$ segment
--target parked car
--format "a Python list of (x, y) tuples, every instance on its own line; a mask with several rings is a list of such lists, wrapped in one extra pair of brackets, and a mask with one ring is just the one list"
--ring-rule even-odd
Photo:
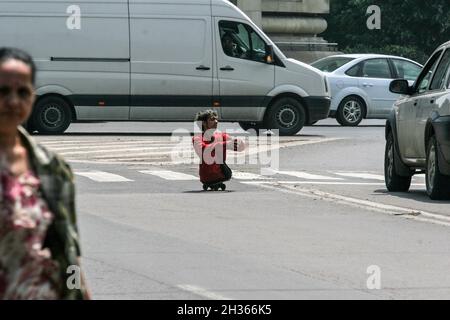
[(437, 200), (450, 198), (450, 41), (437, 49), (429, 59), (414, 85), (410, 86), (406, 80), (393, 80), (390, 86), (391, 92), (404, 95), (396, 102), (386, 125), (385, 177), (387, 189), (393, 192), (409, 191), (412, 176), (417, 173), (426, 173), (426, 186), (427, 192), (431, 199)]
[[(265, 127), (279, 130), (281, 135), (291, 135), (300, 131), (305, 123), (328, 118), (331, 99), (325, 74), (308, 65), (286, 57), (263, 31), (259, 28), (239, 9), (227, 0), (128, 0), (78, 1), (81, 15), (73, 17), (68, 10), (69, 4), (63, 1), (16, 0), (12, 1), (0, 1), (0, 45), (18, 47), (29, 51), (36, 60), (39, 71), (37, 81), (37, 101), (29, 125), (31, 129), (44, 133), (61, 133), (74, 121), (192, 121), (198, 111), (207, 108), (216, 108), (222, 121), (229, 122), (239, 121), (244, 127), (263, 123)], [(75, 18), (80, 19), (80, 29), (70, 25)], [(225, 38), (230, 40), (231, 50), (227, 50)]]
[(407, 80), (412, 85), (421, 71), (422, 67), (419, 63), (401, 57), (393, 56), (369, 54), (350, 54), (348, 55), (338, 55), (327, 57), (312, 63), (312, 66), (326, 73), (330, 83), (332, 99), (330, 110), (330, 116), (336, 118), (339, 124), (346, 126), (358, 126), (363, 119), (386, 119), (390, 113), (393, 105), (400, 96), (389, 91), (389, 85), (392, 80), (399, 78)]

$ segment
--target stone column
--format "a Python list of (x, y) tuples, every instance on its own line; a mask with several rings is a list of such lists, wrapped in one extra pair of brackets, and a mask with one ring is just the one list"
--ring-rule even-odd
[(237, 6), (247, 14), (252, 20), (252, 21), (260, 27), (262, 26), (262, 0), (237, 0)]
[(231, 2), (236, 4), (258, 25), (264, 30), (286, 55), (306, 62), (310, 62), (317, 59), (334, 53), (336, 47), (331, 45), (319, 36), (322, 33), (326, 30), (328, 26), (325, 17), (330, 11), (330, 0), (235, 0)]

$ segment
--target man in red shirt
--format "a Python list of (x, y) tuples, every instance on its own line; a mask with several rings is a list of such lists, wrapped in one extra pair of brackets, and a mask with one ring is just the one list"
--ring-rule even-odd
[(201, 160), (199, 170), (200, 180), (203, 184), (204, 190), (210, 189), (217, 190), (220, 188), (223, 190), (227, 187), (222, 183), (230, 180), (232, 176), (232, 171), (226, 164), (226, 154), (227, 150), (233, 150), (239, 152), (245, 151), (246, 145), (241, 139), (233, 138), (226, 133), (223, 133), (217, 130), (218, 122), (218, 115), (216, 111), (212, 110), (206, 110), (197, 114), (196, 119), (197, 123), (202, 126), (202, 134), (196, 134), (193, 138), (194, 149)]

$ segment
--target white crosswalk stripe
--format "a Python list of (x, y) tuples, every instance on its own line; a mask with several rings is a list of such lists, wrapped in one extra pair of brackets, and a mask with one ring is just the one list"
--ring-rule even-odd
[(166, 170), (146, 170), (144, 171), (140, 171), (140, 173), (156, 176), (166, 180), (177, 181), (199, 180), (199, 178), (195, 176), (183, 173)]
[[(252, 185), (277, 184), (282, 185), (315, 185), (369, 186), (384, 186), (385, 184), (381, 180), (382, 176), (374, 173), (352, 173), (350, 172), (340, 175), (346, 178), (337, 178), (321, 175), (304, 172), (290, 171), (277, 171), (274, 176), (266, 176), (255, 173), (234, 170), (233, 175), (233, 180), (242, 183)], [(169, 181), (199, 181), (198, 175), (190, 174), (177, 171), (165, 170), (157, 169), (159, 170), (138, 170), (139, 173), (152, 176)], [(133, 182), (133, 180), (120, 175), (102, 171), (76, 171), (75, 174), (89, 179), (96, 182)], [(425, 185), (422, 180), (413, 182), (412, 186), (417, 187), (422, 187)], [(285, 177), (291, 177), (300, 178), (303, 180), (289, 180)], [(360, 181), (367, 180), (367, 182)], [(379, 182), (373, 182), (374, 180)]]
[(233, 174), (233, 178), (237, 179), (238, 180), (264, 180), (273, 179), (273, 178), (268, 176), (264, 176), (257, 174), (246, 172), (238, 171), (234, 171)]
[(385, 181), (385, 177), (382, 175), (372, 174), (368, 173), (348, 172), (336, 172), (333, 174), (345, 177), (355, 178), (362, 179), (374, 180)]
[(90, 171), (88, 172), (75, 172), (76, 175), (82, 176), (94, 181), (99, 182), (130, 182), (134, 181), (119, 175), (101, 171)]
[(344, 180), (341, 178), (339, 178), (321, 175), (313, 174), (305, 172), (299, 171), (283, 171), (275, 170), (273, 171), (277, 174), (291, 176), (307, 180), (329, 180), (333, 181)]

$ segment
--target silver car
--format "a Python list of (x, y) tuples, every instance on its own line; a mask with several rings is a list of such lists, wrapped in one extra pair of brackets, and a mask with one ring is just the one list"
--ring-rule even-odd
[(326, 73), (331, 87), (331, 92), (332, 98), (330, 112), (330, 116), (335, 118), (342, 126), (357, 126), (364, 119), (386, 119), (390, 113), (395, 102), (400, 96), (389, 91), (390, 82), (394, 79), (406, 79), (412, 85), (422, 70), (422, 65), (411, 60), (396, 56), (379, 55), (371, 54), (348, 54), (346, 55), (337, 55), (324, 58), (312, 63), (312, 66)]
[(425, 172), (427, 192), (432, 200), (450, 199), (450, 41), (438, 48), (428, 61), (415, 84), (411, 86), (404, 80), (396, 80), (391, 83), (390, 90), (395, 93), (403, 95), (395, 105), (386, 125), (385, 178), (388, 191), (395, 192), (408, 191), (411, 184), (411, 178), (414, 174)]

